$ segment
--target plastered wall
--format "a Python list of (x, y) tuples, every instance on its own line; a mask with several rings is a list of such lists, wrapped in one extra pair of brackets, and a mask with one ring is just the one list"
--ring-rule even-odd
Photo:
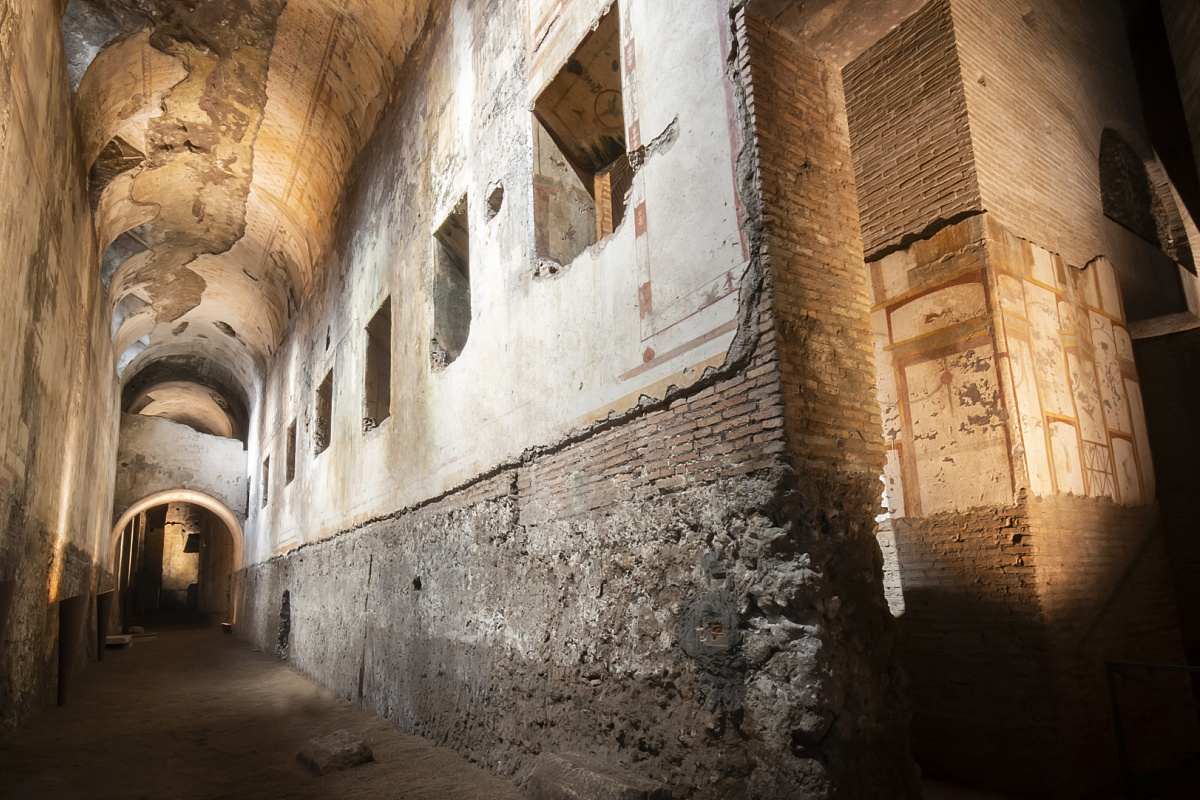
[(0, 580), (16, 580), (16, 596), (6, 631), (7, 643), (0, 658), (0, 721), (9, 726), (35, 705), (53, 697), (58, 600), (106, 588), (107, 574), (93, 559), (108, 533), (116, 437), (116, 386), (80, 153), (71, 118), (71, 104), (59, 30), (61, 3), (11, 0), (0, 5), (0, 194), (7, 199), (0, 206), (0, 350), (0, 480)]
[[(366, 148), (344, 203), (327, 269), (279, 348), (263, 391), (250, 463), (282, 462), (283, 434), (294, 417), (301, 431), (296, 480), (286, 486), (280, 469), (265, 510), (254, 488), (248, 525), (251, 560), (338, 532), (360, 521), (423, 501), (567, 433), (637, 407), (641, 397), (661, 398), (669, 386), (684, 388), (724, 361), (734, 335), (740, 285), (749, 257), (735, 183), (736, 125), (723, 53), (727, 22), (720, 2), (696, 4), (627, 2), (620, 9), (627, 140), (632, 152), (645, 146), (623, 226), (551, 277), (535, 275), (530, 105), (601, 11), (596, 3), (571, 3), (557, 11), (561, 19), (539, 45), (509, 33), (528, 27), (530, 7), (515, 0), (492, 7), (485, 22), (464, 3), (446, 2), (397, 89), (398, 102)], [(432, 234), (464, 192), (467, 196), (471, 260), (471, 331), (462, 354), (442, 372), (430, 368)], [(393, 298), (393, 415), (377, 429), (363, 433), (364, 326), (386, 296)], [(316, 386), (330, 368), (334, 374), (332, 441), (326, 452), (313, 456), (313, 411)], [(501, 211), (489, 220), (484, 200), (497, 182), (506, 187)]]
[(136, 503), (159, 493), (182, 489), (200, 492), (220, 502), (241, 519), (245, 518), (250, 482), (246, 454), (240, 441), (198, 432), (186, 425), (165, 418), (135, 414), (122, 414), (112, 515), (114, 525), (124, 512)]
[[(760, 150), (798, 166), (803, 159), (777, 142), (802, 98), (771, 80), (774, 59), (786, 65), (789, 49), (722, 2), (622, 2), (620, 20), (626, 140), (638, 166), (624, 222), (614, 233), (553, 274), (539, 271), (534, 246), (530, 106), (606, 6), (592, 1), (544, 4), (512, 0), (481, 8), (460, 2), (435, 3), (388, 111), (356, 166), (341, 210), (327, 278), (305, 299), (268, 372), (250, 447), (249, 464), (272, 460), (267, 504), (252, 486), (239, 629), (262, 646), (276, 646), (284, 591), (291, 611), (289, 659), (340, 693), (524, 782), (546, 754), (581, 752), (696, 798), (825, 797), (843, 789), (859, 797), (900, 798), (915, 793), (897, 679), (889, 669), (892, 624), (883, 595), (872, 528), (883, 443), (852, 431), (878, 422), (869, 374), (830, 368), (805, 374), (805, 360), (838, 347), (839, 318), (815, 320), (819, 343), (807, 351), (774, 315), (794, 302), (818, 307), (818, 259), (793, 257), (808, 236), (836, 235), (837, 281), (859, 342), (845, 366), (871, 367), (865, 287), (855, 230), (834, 230), (855, 214), (849, 193), (820, 230), (786, 229), (768, 244), (757, 166)], [(465, 191), (470, 232), (471, 332), (462, 354), (442, 369), (430, 365), (432, 235)], [(362, 426), (365, 325), (387, 296), (394, 321), (392, 415), (372, 431)], [(315, 387), (333, 370), (332, 436), (325, 452), (313, 454)], [(837, 76), (797, 62), (829, 122), (826, 92), (838, 93)], [(283, 435), (294, 418), (300, 431), (295, 480), (282, 479)], [(817, 204), (825, 187), (848, 176), (844, 167), (804, 188), (803, 202)], [(857, 454), (853, 470), (837, 464), (835, 436)], [(844, 159), (848, 146), (844, 125), (824, 145)], [(823, 513), (802, 501), (799, 487), (820, 488)], [(491, 217), (483, 201), (502, 182), (504, 205)], [(781, 191), (771, 218), (795, 211)], [(783, 383), (780, 361), (785, 348), (794, 368)], [(788, 448), (790, 430), (806, 432), (803, 445)], [(816, 401), (792, 405), (798, 391), (813, 392)], [(863, 775), (864, 757), (886, 766)], [(792, 467), (819, 462), (820, 474)]]

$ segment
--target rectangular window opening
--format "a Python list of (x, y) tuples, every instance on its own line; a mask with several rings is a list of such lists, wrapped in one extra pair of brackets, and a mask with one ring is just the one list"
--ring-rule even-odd
[(535, 244), (539, 259), (551, 266), (569, 264), (588, 247), (614, 232), (624, 219), (627, 192), (632, 186), (633, 171), (626, 148), (620, 53), (619, 7), (615, 3), (537, 99), (534, 109), (534, 198)]
[(390, 298), (385, 299), (367, 326), (366, 368), (364, 382), (364, 430), (368, 431), (377, 427), (390, 416), (391, 392), (391, 311)]
[(286, 484), (289, 485), (294, 481), (295, 476), (297, 441), (297, 422), (293, 419), (287, 430), (285, 449), (285, 474)]
[(435, 369), (443, 368), (458, 358), (466, 344), (470, 332), (471, 310), (469, 232), (467, 209), (467, 198), (464, 194), (434, 235), (434, 270), (432, 291), (434, 310), (434, 328), (431, 344), (431, 361)]
[(333, 389), (333, 369), (329, 370), (319, 386), (317, 391), (314, 426), (314, 454), (319, 454), (325, 451), (330, 444), (331, 434)]
[(262, 469), (262, 507), (267, 507), (269, 496), (269, 488), (270, 456), (263, 460)]

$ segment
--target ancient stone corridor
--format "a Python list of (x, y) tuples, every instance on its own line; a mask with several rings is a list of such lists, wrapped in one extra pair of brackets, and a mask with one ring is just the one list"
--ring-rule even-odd
[[(1200, 765), (1200, 544), (1192, 499), (1200, 476), (1200, 3), (1195, 0), (0, 0), (0, 779), (13, 795), (102, 791), (84, 773), (145, 782), (133, 796), (521, 795), (540, 800), (936, 800), (944, 790), (1032, 800), (1190, 797)], [(314, 781), (292, 759), (316, 733), (342, 719), (364, 726), (386, 758)], [(361, 742), (330, 740), (316, 750), (357, 759)], [(121, 742), (146, 755), (131, 772)]]

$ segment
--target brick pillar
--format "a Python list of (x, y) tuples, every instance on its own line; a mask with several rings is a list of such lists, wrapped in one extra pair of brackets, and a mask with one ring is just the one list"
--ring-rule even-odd
[(749, 13), (741, 21), (753, 88), (749, 103), (758, 139), (772, 314), (777, 341), (788, 450), (795, 473), (794, 513), (805, 522), (804, 536), (814, 569), (820, 571), (820, 593), (811, 598), (825, 621), (821, 660), (829, 672), (817, 684), (836, 718), (821, 743), (835, 797), (892, 798), (917, 796), (905, 730), (909, 711), (893, 664), (894, 628), (882, 590), (882, 559), (874, 534), (884, 456), (857, 207), (840, 76), (836, 68), (798, 53), (794, 45)]

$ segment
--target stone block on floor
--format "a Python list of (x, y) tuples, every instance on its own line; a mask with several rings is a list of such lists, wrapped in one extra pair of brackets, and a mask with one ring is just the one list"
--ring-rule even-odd
[(342, 729), (332, 734), (312, 739), (307, 742), (297, 755), (298, 759), (309, 767), (318, 775), (325, 775), (332, 772), (347, 769), (374, 760), (373, 754), (363, 737), (346, 729)]

